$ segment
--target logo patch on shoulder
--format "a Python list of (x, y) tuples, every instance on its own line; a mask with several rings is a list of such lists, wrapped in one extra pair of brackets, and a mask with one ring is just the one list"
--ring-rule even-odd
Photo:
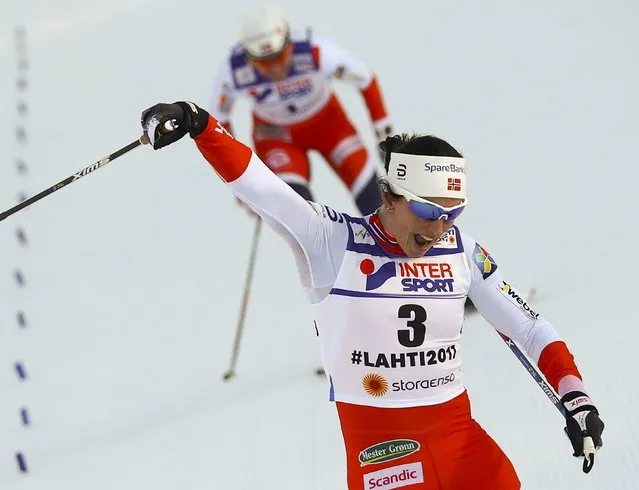
[(313, 55), (309, 53), (301, 53), (299, 54), (293, 54), (293, 63), (296, 71), (300, 73), (314, 70), (314, 62)]
[(235, 77), (238, 85), (248, 85), (256, 81), (257, 77), (251, 65), (245, 65), (235, 70)]
[(226, 91), (231, 89), (226, 83), (223, 88), (225, 90), (220, 95), (218, 99), (218, 103), (217, 108), (220, 113), (228, 113), (231, 111), (232, 107), (231, 99)]
[(375, 241), (366, 228), (362, 225), (354, 223), (352, 226), (354, 241), (357, 244), (366, 244), (375, 245)]
[(472, 256), (473, 263), (475, 264), (480, 271), (484, 280), (491, 276), (497, 269), (497, 265), (494, 260), (486, 250), (478, 243), (476, 243)]

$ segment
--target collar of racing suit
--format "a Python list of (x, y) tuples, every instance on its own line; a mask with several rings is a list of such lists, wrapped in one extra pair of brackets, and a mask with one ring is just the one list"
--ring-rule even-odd
[(394, 237), (385, 230), (377, 213), (374, 213), (369, 218), (369, 224), (373, 233), (373, 236), (377, 243), (387, 251), (394, 255), (405, 256), (405, 254)]

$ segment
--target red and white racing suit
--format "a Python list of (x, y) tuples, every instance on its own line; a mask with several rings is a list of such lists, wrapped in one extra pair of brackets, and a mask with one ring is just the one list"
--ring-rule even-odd
[[(230, 55), (219, 67), (214, 83), (210, 112), (230, 131), (230, 116), (237, 96), (250, 97), (253, 107), (253, 142), (256, 153), (281, 179), (291, 185), (308, 186), (310, 179), (309, 150), (316, 150), (321, 154), (356, 199), (361, 195), (363, 201), (378, 200), (375, 173), (375, 166), (335, 94), (331, 83), (334, 78), (352, 84), (360, 90), (376, 131), (388, 126), (389, 121), (379, 85), (373, 72), (362, 62), (330, 40), (311, 36), (309, 30), (302, 33), (292, 32), (293, 55), (289, 75), (284, 81), (273, 81), (266, 78), (249, 63), (241, 45), (236, 45), (231, 51)], [(357, 202), (360, 209), (374, 211), (380, 202)], [(375, 193), (367, 196), (366, 191)]]
[(464, 303), (467, 296), (492, 326), (521, 345), (559, 395), (584, 386), (572, 356), (551, 323), (538, 314), (503, 277), (490, 253), (454, 225), (422, 258), (407, 258), (393, 237), (386, 233), (376, 215), (355, 218), (303, 199), (273, 174), (249, 148), (231, 137), (211, 116), (207, 129), (195, 139), (198, 149), (232, 191), (245, 202), (288, 243), (294, 254), (301, 281), (314, 308), (324, 365), (330, 384), (330, 399), (336, 403), (347, 453), (348, 486), (350, 490), (398, 488), (404, 486), (427, 490), (520, 489), (520, 482), (508, 458), (472, 417), (463, 378), (460, 339), (464, 317)]

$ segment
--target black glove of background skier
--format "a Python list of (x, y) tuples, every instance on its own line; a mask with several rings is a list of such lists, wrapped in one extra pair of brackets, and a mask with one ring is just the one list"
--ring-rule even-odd
[(599, 417), (598, 411), (592, 403), (589, 397), (585, 393), (578, 391), (572, 391), (567, 393), (561, 398), (561, 402), (566, 410), (566, 426), (565, 431), (571, 442), (574, 451), (573, 455), (576, 457), (585, 456), (583, 471), (587, 473), (591, 470), (594, 463), (594, 450), (599, 449), (602, 445), (602, 434), (604, 427), (604, 423)]
[(144, 110), (141, 117), (141, 122), (145, 136), (149, 139), (150, 144), (157, 150), (177, 141), (188, 133), (193, 139), (206, 129), (209, 118), (209, 113), (191, 102), (176, 102), (172, 104), (161, 103)]

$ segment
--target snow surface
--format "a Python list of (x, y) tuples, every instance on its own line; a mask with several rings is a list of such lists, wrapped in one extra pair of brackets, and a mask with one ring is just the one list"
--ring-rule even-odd
[[(264, 233), (236, 379), (226, 384), (220, 378), (228, 366), (253, 225), (187, 139), (160, 152), (139, 148), (109, 166), (0, 223), (0, 490), (345, 489), (344, 453), (334, 408), (327, 400), (326, 381), (314, 375), (320, 355), (310, 315), (287, 247), (269, 229)], [(606, 423), (604, 445), (591, 475), (583, 475), (564, 435), (560, 415), (482, 318), (469, 319), (464, 330), (465, 376), (476, 417), (512, 458), (526, 489), (637, 489), (638, 437), (636, 362), (638, 309), (636, 244), (638, 97), (639, 3), (629, 0), (534, 1), (502, 0), (453, 2), (324, 0), (316, 3), (281, 0), (292, 21), (338, 41), (376, 69), (398, 131), (437, 133), (461, 149), (469, 161), (470, 207), (458, 224), (491, 251), (508, 280), (523, 290), (538, 288), (537, 309), (554, 323), (575, 354), (589, 390)], [(157, 102), (189, 99), (207, 106), (214, 70), (237, 36), (241, 15), (258, 3), (191, 0), (22, 0), (0, 0), (0, 30), (1, 210), (14, 205), (20, 191), (32, 195), (139, 137), (139, 112)], [(355, 209), (343, 187), (321, 161), (314, 160), (314, 190), (319, 200), (349, 213)], [(338, 86), (339, 94), (370, 148), (374, 139), (360, 95), (350, 87)], [(16, 25), (26, 27), (29, 87), (24, 93), (17, 89)], [(240, 103), (234, 122), (241, 139), (249, 136), (248, 104)], [(14, 452), (25, 453), (30, 474), (18, 473)], [(15, 142), (15, 126), (25, 122), (28, 143)], [(25, 118), (18, 115), (15, 103), (24, 94), (30, 110)], [(33, 424), (22, 428), (18, 410), (27, 406)], [(22, 361), (30, 378), (19, 382), (13, 367)], [(28, 234), (29, 247), (20, 246), (15, 237), (19, 226)], [(18, 175), (14, 159), (25, 159), (29, 174)], [(28, 327), (16, 326), (16, 311), (25, 310)], [(16, 287), (14, 269), (22, 269), (27, 285)]]

